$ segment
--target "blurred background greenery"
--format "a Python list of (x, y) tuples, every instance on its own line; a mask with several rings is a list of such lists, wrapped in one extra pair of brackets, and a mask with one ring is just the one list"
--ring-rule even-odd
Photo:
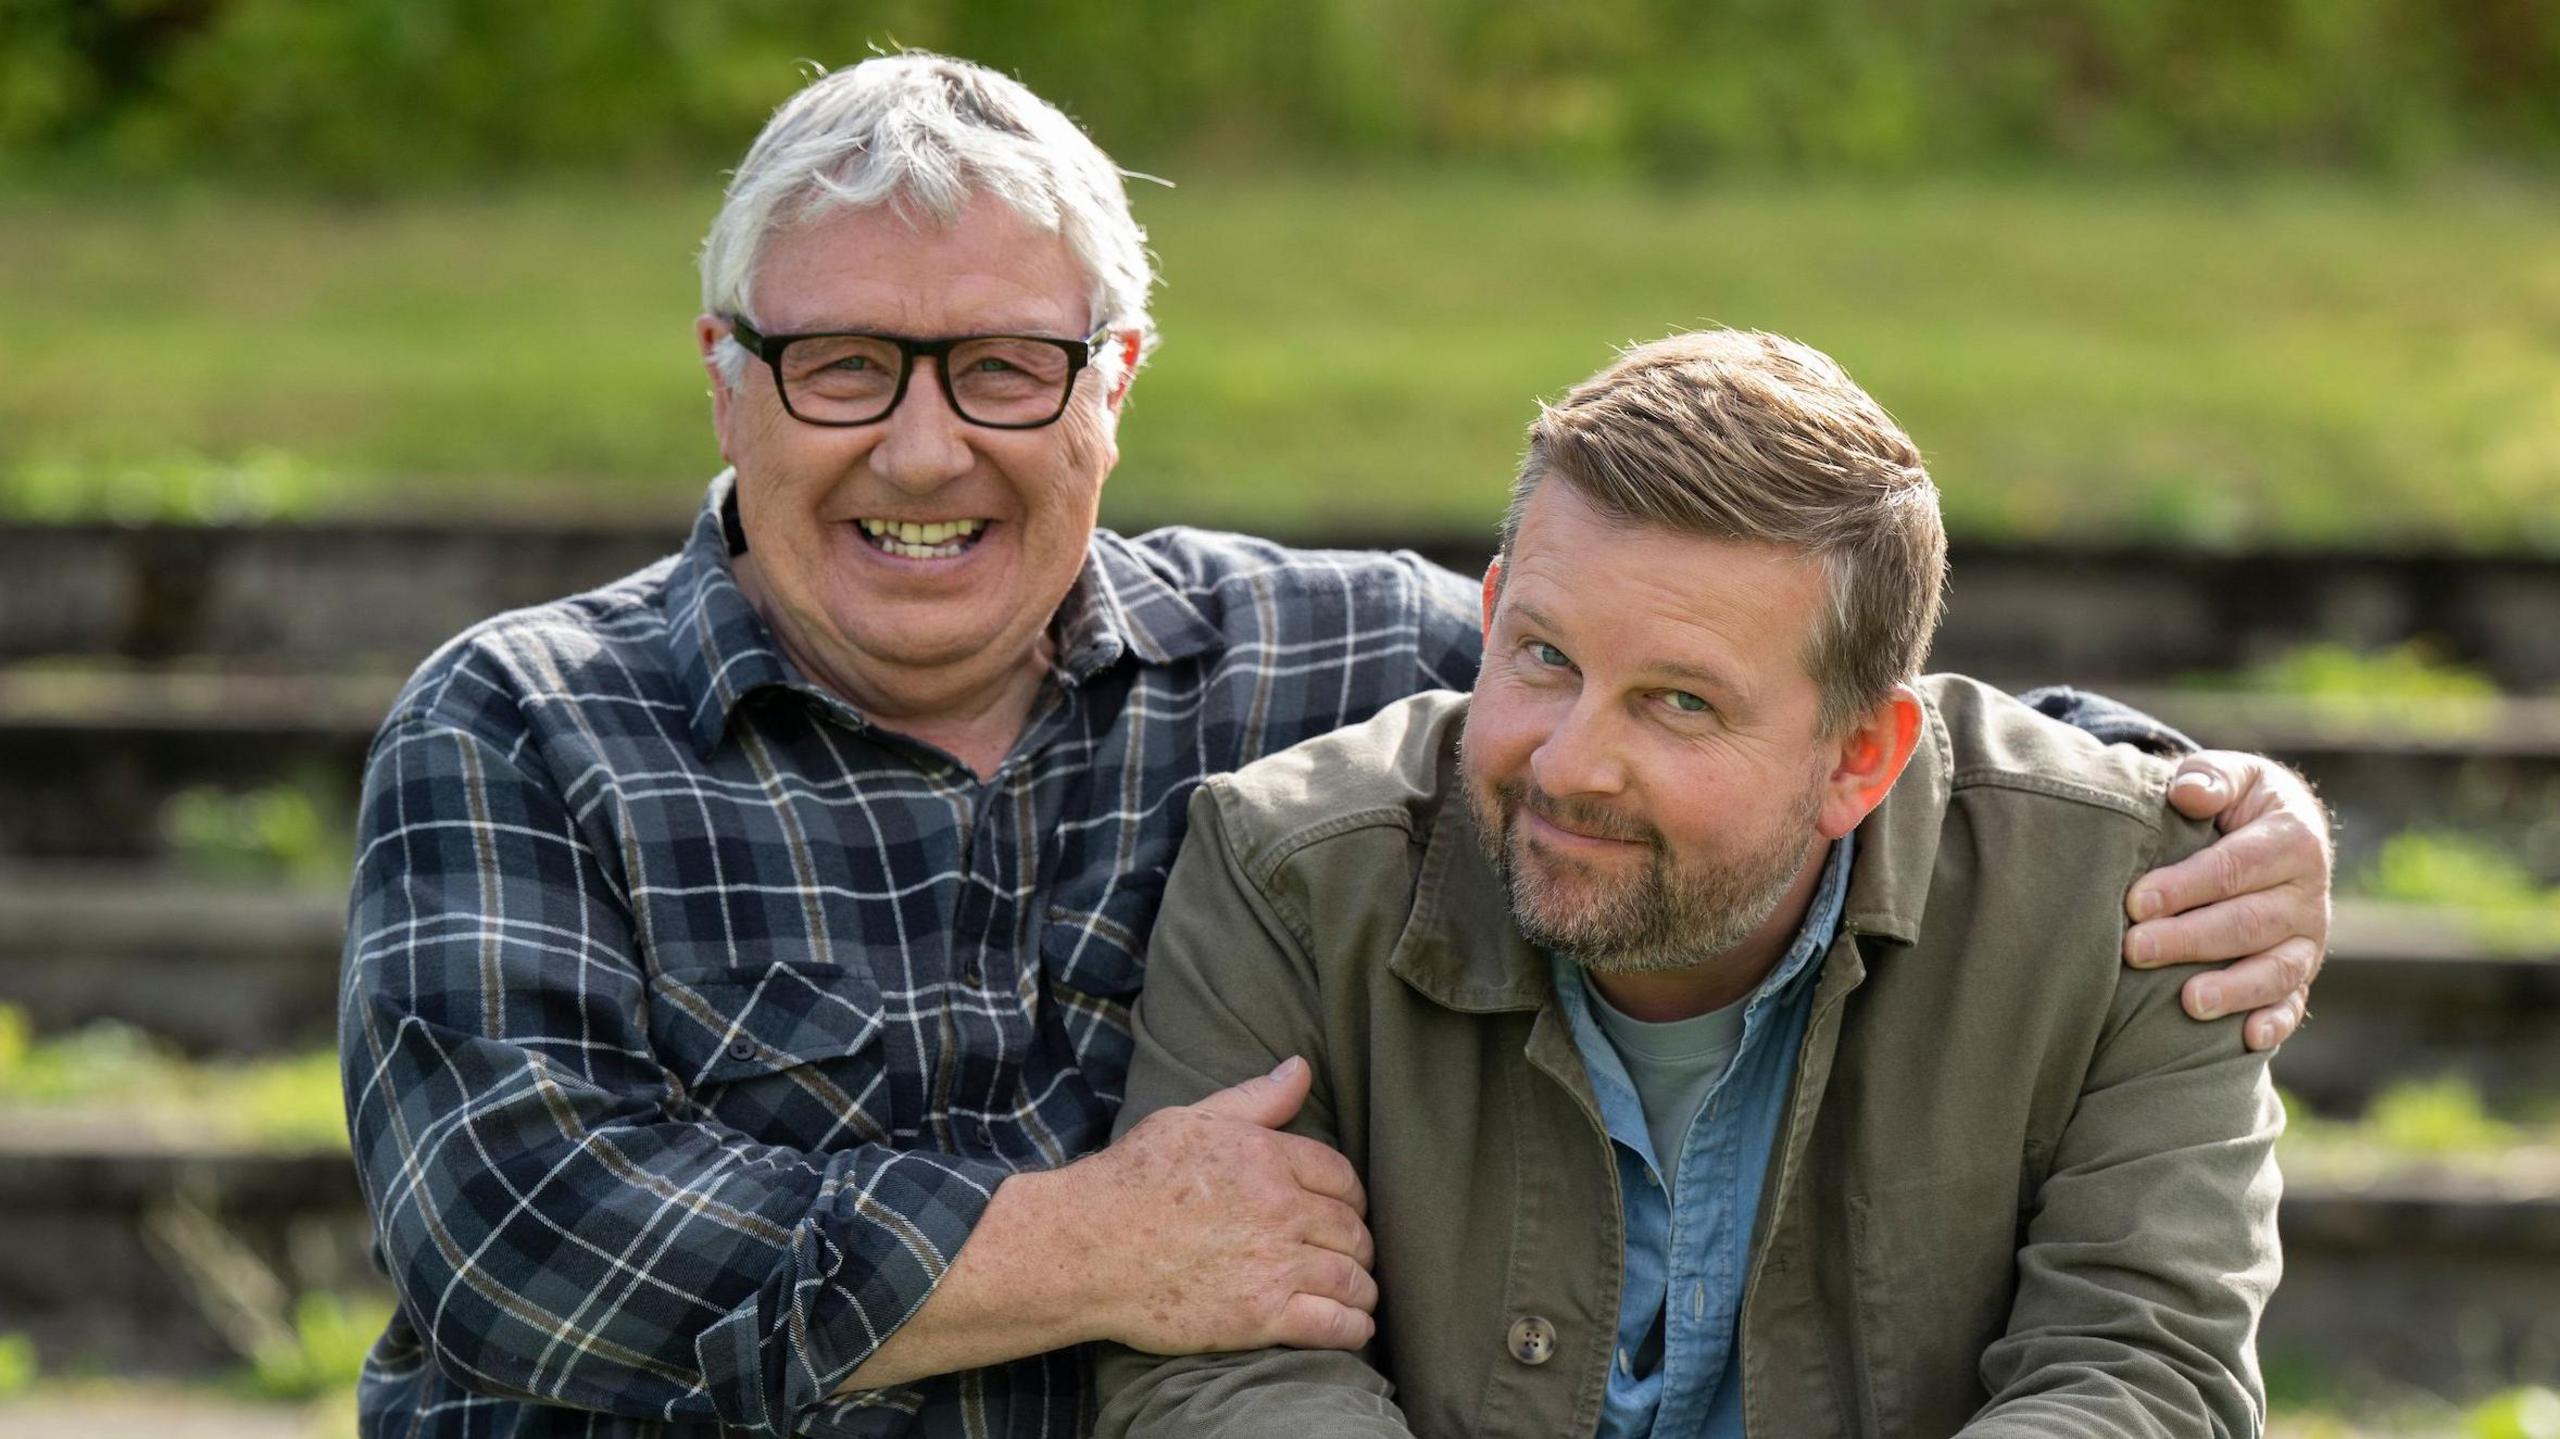
[(1011, 70), (1084, 121), (1123, 165), (1176, 183), (1134, 188), (1164, 270), (1162, 355), (1139, 390), (1109, 504), (1124, 525), (1173, 517), (1285, 531), (1484, 524), (1533, 408), (1628, 341), (1710, 321), (1777, 328), (1835, 352), (1914, 429), (1964, 534), (2560, 548), (2560, 13), (2533, 0), (2119, 0), (2063, 6), (1996, 0), (1237, 3), (1218, 7), (769, 0), (715, 7), (665, 0), (0, 0), (0, 514), (224, 517), (346, 509), (683, 512), (715, 464), (690, 337), (693, 249), (717, 202), (718, 175), (807, 71), (897, 44), (946, 49)]

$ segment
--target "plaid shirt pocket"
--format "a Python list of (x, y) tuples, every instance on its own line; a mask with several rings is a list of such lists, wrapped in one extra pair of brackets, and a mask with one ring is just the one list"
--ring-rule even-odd
[(874, 975), (864, 969), (807, 961), (777, 961), (761, 966), (658, 974), (650, 985), (648, 1022), (653, 1048), (697, 1108), (748, 1133), (824, 1134), (832, 1142), (807, 1146), (816, 1149), (885, 1140), (891, 1120), (881, 1033), (886, 1023)]

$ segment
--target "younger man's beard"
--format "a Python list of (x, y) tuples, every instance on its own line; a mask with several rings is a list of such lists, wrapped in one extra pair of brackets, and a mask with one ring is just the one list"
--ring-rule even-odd
[[(1642, 973), (1689, 967), (1738, 947), (1769, 919), (1791, 890), (1807, 858), (1820, 808), (1819, 790), (1808, 785), (1772, 841), (1738, 858), (1684, 867), (1675, 862), (1658, 830), (1587, 802), (1558, 800), (1528, 786), (1512, 782), (1464, 786), (1480, 845), (1505, 886), (1514, 923), (1531, 942), (1601, 973)], [(1643, 870), (1629, 880), (1559, 879), (1553, 871), (1572, 862), (1538, 859), (1519, 820), (1523, 808), (1577, 832), (1645, 844), (1651, 851)]]

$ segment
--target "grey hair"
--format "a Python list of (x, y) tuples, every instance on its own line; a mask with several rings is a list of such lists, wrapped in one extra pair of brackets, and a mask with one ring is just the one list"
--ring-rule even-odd
[[(1034, 225), (1061, 234), (1091, 279), (1091, 314), (1094, 327), (1140, 331), (1150, 352), (1156, 337), (1147, 302), (1154, 277), (1143, 230), (1131, 215), (1122, 172), (1072, 120), (1017, 81), (979, 65), (931, 53), (909, 52), (872, 58), (847, 69), (822, 74), (778, 108), (733, 175), (700, 254), (703, 308), (711, 314), (753, 317), (748, 307), (763, 246), (777, 232), (833, 210), (891, 205), (911, 220), (953, 224), (975, 194), (1001, 199)], [(727, 385), (737, 386), (750, 356), (726, 335), (713, 355)], [(1100, 363), (1115, 381), (1121, 352), (1113, 345)]]

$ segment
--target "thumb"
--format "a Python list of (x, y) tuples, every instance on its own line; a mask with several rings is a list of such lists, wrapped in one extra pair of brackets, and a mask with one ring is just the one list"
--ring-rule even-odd
[(2179, 813), (2190, 819), (2206, 819), (2218, 816), (2232, 803), (2238, 789), (2233, 779), (2214, 759), (2195, 756), (2183, 762), (2169, 784), (2167, 798)]
[(1202, 1112), (1276, 1129), (1284, 1126), (1296, 1115), (1310, 1091), (1312, 1074), (1305, 1060), (1292, 1055), (1267, 1074), (1251, 1078), (1199, 1100), (1194, 1107)]

